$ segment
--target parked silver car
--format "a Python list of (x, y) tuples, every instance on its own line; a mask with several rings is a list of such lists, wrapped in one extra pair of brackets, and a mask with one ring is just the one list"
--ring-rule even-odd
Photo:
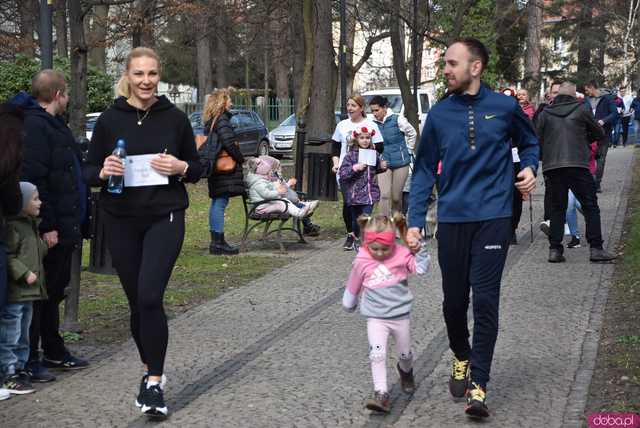
[(295, 114), (293, 114), (288, 117), (276, 128), (268, 134), (269, 146), (269, 151), (272, 155), (292, 153), (293, 149), (293, 145), (296, 129), (296, 121)]
[[(284, 154), (288, 154), (292, 153), (296, 130), (296, 121), (295, 114), (293, 114), (288, 117), (276, 128), (268, 134), (269, 146), (269, 153), (278, 157)], [(340, 121), (340, 112), (336, 112), (335, 117), (336, 123)]]

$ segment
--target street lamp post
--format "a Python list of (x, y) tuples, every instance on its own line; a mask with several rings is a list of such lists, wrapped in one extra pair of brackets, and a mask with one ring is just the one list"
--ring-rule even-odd
[(40, 18), (39, 33), (41, 62), (41, 69), (49, 69), (53, 68), (53, 38), (52, 34), (53, 30), (52, 25), (52, 10), (53, 0), (40, 0)]

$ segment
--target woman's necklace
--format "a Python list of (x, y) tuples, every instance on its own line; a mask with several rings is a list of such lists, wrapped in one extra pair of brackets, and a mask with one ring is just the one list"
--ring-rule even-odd
[(138, 120), (137, 122), (138, 126), (141, 126), (144, 119), (149, 115), (150, 111), (150, 109), (146, 111), (142, 117), (140, 117), (140, 114), (138, 109), (136, 107), (136, 111)]

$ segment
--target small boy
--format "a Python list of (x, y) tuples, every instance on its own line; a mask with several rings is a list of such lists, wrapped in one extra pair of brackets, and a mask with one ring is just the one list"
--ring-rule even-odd
[(4, 379), (2, 387), (12, 394), (26, 394), (35, 392), (25, 368), (29, 355), (29, 331), (32, 315), (32, 301), (46, 299), (43, 259), (47, 251), (47, 246), (39, 235), (37, 218), (40, 212), (41, 203), (36, 186), (27, 182), (19, 182), (23, 200), (22, 210), (18, 216), (9, 218), (7, 223), (8, 237), (7, 242), (8, 252), (8, 303), (0, 312), (0, 375)]

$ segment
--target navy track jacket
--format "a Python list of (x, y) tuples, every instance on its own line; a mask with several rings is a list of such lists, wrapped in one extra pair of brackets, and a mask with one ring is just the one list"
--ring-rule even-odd
[(493, 92), (483, 84), (476, 95), (452, 95), (438, 103), (431, 109), (425, 124), (413, 171), (408, 218), (410, 227), (424, 227), (428, 199), (436, 179), (438, 163), (442, 161), (442, 169), (439, 181), (438, 210), (438, 221), (444, 223), (464, 223), (511, 217), (512, 211), (512, 197), (515, 190), (511, 146), (518, 148), (521, 168), (531, 167), (535, 174), (538, 166), (539, 154), (538, 141), (531, 123), (514, 98)]

